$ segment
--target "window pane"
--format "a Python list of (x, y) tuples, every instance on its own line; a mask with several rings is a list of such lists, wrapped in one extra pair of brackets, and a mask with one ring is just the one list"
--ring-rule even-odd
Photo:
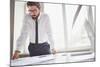
[[(87, 32), (90, 30), (87, 31), (85, 24), (87, 24), (86, 20), (89, 22), (87, 23), (92, 23), (88, 21), (90, 20), (88, 18), (90, 15), (88, 12), (90, 6), (82, 6), (80, 10), (78, 15), (77, 16), (77, 17), (75, 15), (77, 12), (79, 5), (66, 5), (66, 10), (65, 8), (66, 12), (66, 16), (67, 22), (66, 26), (67, 26), (68, 37), (68, 41), (67, 50), (85, 50), (90, 49), (92, 44), (91, 45), (91, 40), (89, 36), (91, 35), (88, 34), (92, 32)], [(75, 17), (76, 17), (76, 20), (74, 25), (73, 26), (73, 21)], [(89, 26), (86, 27), (91, 28)], [(92, 37), (94, 38), (94, 36), (91, 36)]]
[(48, 3), (44, 3), (44, 12), (48, 14), (50, 18), (52, 31), (53, 32), (54, 44), (55, 48), (59, 51), (63, 51), (65, 48), (64, 35), (64, 28), (63, 21), (62, 8), (62, 4), (54, 4), (50, 3), (52, 4)]

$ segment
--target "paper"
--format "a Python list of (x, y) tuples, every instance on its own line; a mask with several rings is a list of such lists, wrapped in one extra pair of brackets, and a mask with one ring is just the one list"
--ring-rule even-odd
[(11, 60), (11, 66), (18, 66), (27, 65), (31, 65), (42, 62), (49, 60), (54, 59), (54, 57), (51, 53), (51, 55), (44, 55), (33, 57), (20, 58), (19, 59)]
[[(20, 58), (15, 60), (11, 60), (11, 66), (18, 66), (29, 65), (42, 64), (47, 64), (58, 63), (62, 63), (73, 62), (86, 61), (90, 61), (91, 57), (93, 60), (95, 55), (93, 54), (95, 53), (90, 53), (86, 51), (84, 52), (78, 52), (64, 53), (58, 53), (54, 55), (50, 54), (52, 55), (44, 55), (33, 57)], [(74, 56), (74, 54), (75, 54), (75, 55)], [(76, 56), (76, 54), (77, 54), (77, 55)]]
[(69, 62), (77, 62), (88, 61), (92, 61), (90, 60), (95, 58), (95, 57), (94, 53), (89, 54), (83, 55), (72, 56), (69, 58)]

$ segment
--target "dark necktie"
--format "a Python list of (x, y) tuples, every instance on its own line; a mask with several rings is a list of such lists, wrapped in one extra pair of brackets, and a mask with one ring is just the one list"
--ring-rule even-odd
[(35, 43), (38, 44), (38, 20), (36, 18), (35, 27), (35, 33), (36, 31), (35, 36)]

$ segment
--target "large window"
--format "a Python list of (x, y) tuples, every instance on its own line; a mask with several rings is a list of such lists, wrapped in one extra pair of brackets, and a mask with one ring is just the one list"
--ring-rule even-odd
[[(95, 36), (93, 33), (95, 33), (95, 14), (94, 9), (96, 9), (92, 6), (81, 6), (80, 10), (78, 12), (78, 9), (80, 5), (73, 5), (63, 4), (47, 3), (42, 3), (42, 12), (47, 13), (49, 15), (51, 24), (52, 33), (54, 41), (54, 46), (55, 48), (58, 52), (63, 51), (69, 51), (84, 50), (91, 49), (91, 45), (93, 48)], [(14, 25), (14, 43), (13, 52), (16, 48), (16, 41), (18, 38), (19, 37), (22, 26), (23, 16), (24, 18), (26, 8), (25, 3), (27, 2), (15, 2), (15, 8)], [(28, 49), (27, 48), (29, 44), (28, 39), (27, 39), (26, 43), (22, 50), (24, 51), (22, 52), (28, 53)], [(76, 19), (75, 16), (75, 14), (76, 15)], [(77, 16), (76, 14), (77, 13)]]

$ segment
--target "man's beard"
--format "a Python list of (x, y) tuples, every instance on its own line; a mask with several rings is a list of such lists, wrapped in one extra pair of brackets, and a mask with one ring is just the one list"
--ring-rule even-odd
[(33, 18), (31, 19), (37, 19), (39, 17), (35, 15), (31, 17)]
[(31, 18), (35, 20), (38, 19), (39, 13), (36, 17), (36, 15), (31, 16), (33, 17)]

